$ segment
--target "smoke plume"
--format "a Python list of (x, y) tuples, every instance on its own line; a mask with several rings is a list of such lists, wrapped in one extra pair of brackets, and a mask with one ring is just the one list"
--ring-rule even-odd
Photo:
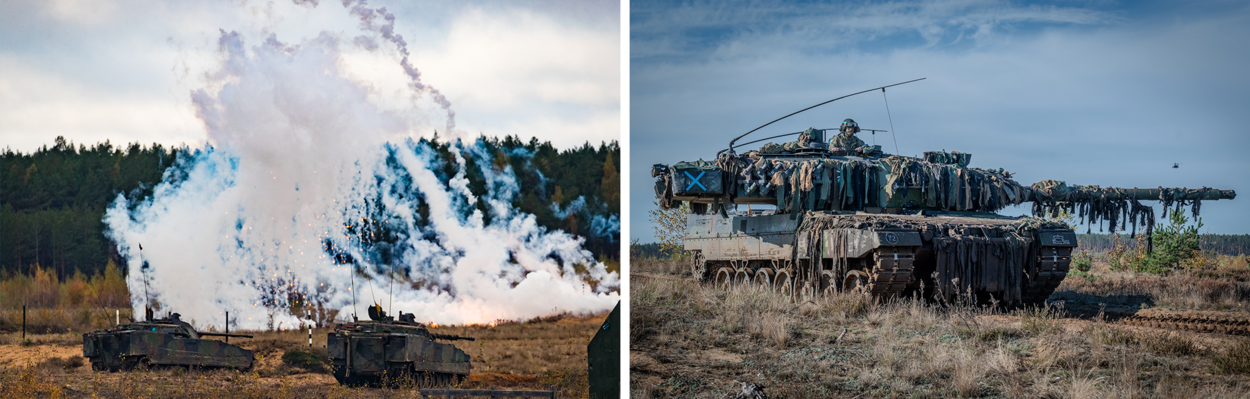
[[(300, 323), (292, 307), (313, 306), (323, 310), (337, 310), (340, 321), (376, 302), (389, 310), (415, 313), (417, 320), (454, 324), (526, 319), (563, 311), (579, 313), (609, 310), (619, 299), (617, 273), (606, 271), (576, 236), (547, 230), (511, 205), (521, 189), (511, 167), (496, 167), (482, 142), (453, 141), (448, 152), (426, 141), (411, 139), (419, 128), (398, 114), (370, 102), (368, 85), (355, 81), (344, 68), (340, 47), (356, 41), (325, 33), (297, 44), (283, 44), (274, 35), (249, 48), (238, 33), (222, 31), (218, 42), (223, 62), (207, 75), (210, 82), (190, 95), (197, 115), (207, 128), (208, 146), (182, 152), (149, 198), (118, 197), (104, 215), (109, 235), (127, 260), (136, 314), (150, 301), (205, 326), (222, 326), (227, 310), (236, 329)], [(367, 11), (362, 0), (351, 9), (365, 24), (402, 49), (402, 64), (415, 93), (425, 93), (446, 110), (449, 132), (454, 114), (440, 92), (420, 83), (420, 74), (410, 65), (402, 37), (393, 32), (393, 17), (383, 9)], [(467, 175), (473, 167), (486, 179), (485, 193), (473, 193)]]

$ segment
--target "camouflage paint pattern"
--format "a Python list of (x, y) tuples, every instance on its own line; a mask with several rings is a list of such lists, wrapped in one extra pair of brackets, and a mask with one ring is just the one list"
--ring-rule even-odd
[(831, 139), (830, 145), (831, 149), (847, 151), (850, 151), (866, 145), (864, 141), (853, 134), (849, 134), (844, 132), (836, 135)]
[(467, 377), (471, 370), (471, 357), (453, 345), (436, 342), (435, 339), (456, 339), (460, 338), (430, 333), (425, 327), (418, 324), (406, 325), (401, 322), (371, 322), (361, 321), (354, 324), (342, 325), (327, 336), (327, 351), (336, 375), (341, 381), (376, 378), (411, 373), (415, 374), (430, 373), (461, 378)]
[(620, 341), (621, 337), (620, 318), (620, 303), (619, 301), (587, 346), (589, 397), (593, 399), (602, 399), (619, 398), (620, 376)]
[(254, 361), (254, 352), (218, 341), (193, 337), (185, 333), (180, 326), (155, 323), (135, 323), (83, 334), (83, 356), (89, 359), (96, 370), (120, 370), (143, 366), (173, 365), (203, 367), (220, 367), (242, 369), (250, 369)]

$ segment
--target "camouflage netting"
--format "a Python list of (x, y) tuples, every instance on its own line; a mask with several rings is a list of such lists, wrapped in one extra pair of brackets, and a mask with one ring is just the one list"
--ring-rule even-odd
[(1097, 186), (1068, 186), (1063, 181), (1045, 180), (1033, 184), (1032, 189), (1034, 193), (1033, 214), (1039, 217), (1049, 216), (1053, 218), (1064, 212), (1076, 216), (1082, 223), (1087, 225), (1087, 234), (1092, 231), (1092, 224), (1097, 223), (1103, 229), (1103, 219), (1108, 222), (1106, 229), (1113, 234), (1119, 231), (1129, 230), (1132, 235), (1136, 235), (1139, 223), (1144, 226), (1147, 239), (1147, 252), (1153, 251), (1153, 230), (1155, 223), (1154, 209), (1150, 206), (1141, 204), (1139, 200), (1159, 200), (1163, 205), (1165, 219), (1170, 207), (1175, 212), (1181, 211), (1181, 206), (1190, 205), (1193, 218), (1198, 218), (1202, 199), (1211, 188), (1185, 189), (1158, 188), (1158, 198), (1143, 198), (1133, 194), (1140, 190), (1119, 188), (1104, 188)]
[[(1016, 219), (948, 218), (940, 219), (894, 215), (832, 215), (816, 212), (805, 213), (797, 234), (807, 236), (808, 242), (818, 242), (820, 231), (833, 230), (831, 248), (845, 248), (845, 237), (841, 234), (848, 230), (867, 230), (910, 229), (918, 231), (922, 236), (931, 237), (935, 247), (936, 264), (935, 287), (929, 287), (937, 296), (948, 300), (957, 295), (980, 290), (1001, 293), (1001, 299), (1009, 302), (1022, 300), (1023, 271), (1034, 269), (1038, 248), (1032, 245), (1035, 234), (1039, 229), (1065, 228), (1064, 224), (1031, 217)], [(840, 280), (848, 270), (843, 254), (825, 254), (834, 256), (835, 262), (833, 271)], [(819, 258), (820, 245), (809, 245), (807, 258)]]
[(788, 159), (762, 156), (754, 151), (738, 156), (726, 154), (717, 160), (717, 165), (736, 181), (726, 183), (727, 192), (752, 197), (776, 197), (783, 212), (807, 210), (862, 210), (866, 207), (885, 207), (892, 198), (904, 196), (908, 188), (920, 190), (919, 203), (896, 204), (903, 207), (926, 208), (953, 211), (996, 211), (1007, 206), (1028, 201), (1030, 190), (1010, 179), (1004, 172), (960, 167), (950, 164), (924, 162), (915, 158), (896, 156), (873, 159), (853, 157), (829, 159)]
[(956, 165), (962, 167), (966, 167), (970, 162), (971, 154), (963, 153), (957, 151), (947, 152), (944, 151), (940, 152), (925, 152), (924, 157), (927, 162)]

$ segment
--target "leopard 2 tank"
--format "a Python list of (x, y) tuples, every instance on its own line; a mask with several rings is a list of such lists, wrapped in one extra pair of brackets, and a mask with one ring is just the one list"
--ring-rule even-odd
[[(713, 159), (654, 165), (655, 191), (661, 209), (688, 206), (683, 248), (689, 253), (692, 273), (697, 279), (723, 285), (757, 285), (786, 292), (818, 295), (836, 292), (854, 292), (881, 297), (908, 295), (921, 289), (924, 296), (949, 299), (959, 294), (973, 294), (980, 302), (992, 299), (1003, 303), (1042, 304), (1066, 277), (1077, 241), (1073, 228), (1042, 216), (1066, 210), (1090, 223), (1109, 221), (1112, 231), (1144, 228), (1147, 237), (1153, 233), (1154, 210), (1139, 201), (1156, 200), (1163, 202), (1165, 210), (1191, 204), (1196, 217), (1201, 200), (1235, 199), (1233, 190), (1169, 188), (1145, 189), (1071, 185), (1050, 179), (1028, 186), (1018, 184), (1006, 170), (968, 167), (972, 155), (955, 151), (926, 152), (921, 158), (887, 154), (877, 146), (831, 147), (825, 134), (845, 131), (845, 127), (834, 129), (811, 129), (769, 138), (798, 134), (800, 139), (780, 145), (770, 143), (742, 154), (735, 153), (737, 137)], [(994, 213), (1006, 207), (1032, 202), (1033, 217), (1009, 217)]]

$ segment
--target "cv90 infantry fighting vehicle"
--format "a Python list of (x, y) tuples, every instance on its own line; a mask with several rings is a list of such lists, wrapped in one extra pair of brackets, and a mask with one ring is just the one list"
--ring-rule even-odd
[(438, 387), (458, 384), (470, 374), (471, 364), (469, 355), (452, 345), (438, 342), (434, 340), (475, 340), (475, 338), (431, 333), (425, 325), (415, 322), (415, 315), (400, 312), (398, 321), (384, 313), (380, 306), (374, 305), (368, 308), (371, 321), (356, 321), (350, 324), (340, 324), (328, 335), (327, 348), (335, 378), (343, 385), (377, 385), (389, 382), (396, 383), (409, 379), (422, 387)]
[[(1138, 201), (1160, 200), (1165, 209), (1190, 204), (1196, 217), (1201, 200), (1234, 199), (1233, 190), (1166, 188), (1148, 189), (1077, 186), (1049, 179), (1026, 187), (1015, 182), (1006, 171), (968, 167), (971, 154), (956, 152), (926, 152), (923, 158), (884, 154), (877, 145), (832, 149), (825, 141), (845, 129), (810, 129), (799, 133), (799, 140), (782, 145), (772, 144), (741, 154), (735, 152), (737, 137), (711, 162), (700, 160), (651, 167), (659, 205), (667, 210), (689, 203), (684, 246), (691, 255), (692, 274), (698, 279), (728, 285), (757, 285), (794, 293), (858, 292), (877, 296), (908, 295), (923, 287), (923, 295), (949, 298), (957, 294), (974, 293), (978, 300), (994, 299), (1004, 303), (1033, 304), (1044, 302), (1066, 276), (1076, 242), (1075, 232), (1066, 225), (1039, 217), (1063, 209), (1091, 224), (1108, 220), (1112, 230), (1144, 227), (1147, 237), (1153, 232), (1154, 210)], [(1032, 201), (1034, 217), (1005, 217), (994, 213), (1006, 207)]]
[(191, 325), (181, 320), (179, 313), (174, 313), (165, 318), (153, 319), (149, 310), (146, 321), (119, 325), (112, 328), (83, 334), (83, 356), (89, 359), (94, 370), (118, 371), (157, 366), (177, 366), (211, 368), (231, 368), (250, 371), (254, 363), (254, 352), (223, 342), (201, 338), (209, 336), (252, 338), (247, 334), (228, 334), (196, 331)]

